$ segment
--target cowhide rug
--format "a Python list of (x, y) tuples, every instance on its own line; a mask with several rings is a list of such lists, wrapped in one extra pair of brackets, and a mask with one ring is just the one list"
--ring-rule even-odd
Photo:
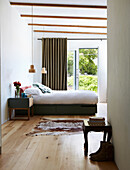
[(32, 132), (26, 134), (26, 136), (37, 136), (42, 135), (40, 136), (47, 135), (66, 135), (79, 134), (83, 133), (82, 124), (83, 126), (83, 120), (71, 120), (69, 119), (65, 120), (63, 119), (53, 120), (41, 118), (41, 120), (37, 126), (36, 124), (36, 126), (32, 131)]

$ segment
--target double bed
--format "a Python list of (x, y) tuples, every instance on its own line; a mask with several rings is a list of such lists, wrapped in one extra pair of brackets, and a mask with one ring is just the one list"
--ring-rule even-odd
[(94, 104), (92, 105), (97, 104), (98, 100), (98, 98), (95, 92), (87, 90), (70, 90), (66, 91), (68, 90), (61, 91), (63, 90), (57, 91), (58, 90), (54, 90), (50, 93), (43, 93), (39, 95), (33, 96), (34, 98), (34, 104)]
[(67, 91), (65, 90), (63, 91), (51, 90), (51, 92), (47, 93), (42, 93), (41, 90), (40, 91), (38, 87), (26, 89), (25, 91), (27, 94), (31, 94), (33, 96), (34, 106), (34, 114), (37, 115), (94, 115), (97, 111), (97, 107), (98, 97), (96, 93), (92, 91), (86, 90), (71, 90)]

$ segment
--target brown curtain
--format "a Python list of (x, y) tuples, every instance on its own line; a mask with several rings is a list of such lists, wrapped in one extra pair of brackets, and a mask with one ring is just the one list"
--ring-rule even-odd
[(47, 70), (47, 74), (42, 74), (42, 83), (46, 85), (54, 90), (67, 90), (67, 38), (43, 38), (42, 41), (42, 67), (45, 67)]

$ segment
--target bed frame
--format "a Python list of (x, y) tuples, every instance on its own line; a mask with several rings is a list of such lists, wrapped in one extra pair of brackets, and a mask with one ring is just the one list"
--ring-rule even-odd
[(97, 114), (97, 104), (34, 104), (34, 115), (95, 115), (96, 112)]

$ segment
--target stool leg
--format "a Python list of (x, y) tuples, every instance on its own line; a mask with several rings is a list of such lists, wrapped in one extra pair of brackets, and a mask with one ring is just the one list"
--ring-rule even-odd
[(103, 139), (104, 143), (106, 139), (106, 131), (104, 131)]
[(109, 131), (108, 134), (107, 142), (110, 142), (112, 135), (112, 131)]
[(85, 130), (84, 133), (84, 137), (85, 141), (84, 146), (84, 150), (85, 156), (87, 156), (88, 150), (88, 131)]

